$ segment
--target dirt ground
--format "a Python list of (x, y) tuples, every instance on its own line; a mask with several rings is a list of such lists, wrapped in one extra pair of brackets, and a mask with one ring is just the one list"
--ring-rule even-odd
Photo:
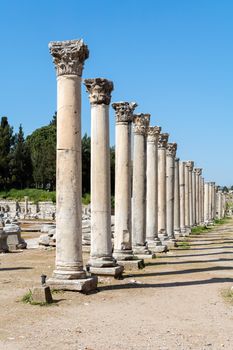
[(98, 292), (88, 295), (71, 292), (54, 293), (54, 297), (57, 302), (50, 306), (43, 306), (24, 304), (20, 301), (23, 295), (35, 285), (39, 285), (41, 273), (51, 276), (54, 266), (55, 251), (34, 249), (0, 255), (0, 349), (9, 350), (35, 349), (90, 350), (136, 350), (195, 349), (233, 349), (233, 306), (221, 295), (233, 286), (233, 220), (200, 235), (193, 235), (189, 239), (189, 250), (186, 245), (147, 262), (145, 269), (135, 272), (125, 272), (123, 280), (109, 280), (100, 283)]

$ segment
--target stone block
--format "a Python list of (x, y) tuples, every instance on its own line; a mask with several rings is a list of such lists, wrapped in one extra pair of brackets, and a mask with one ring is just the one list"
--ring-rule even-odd
[(66, 279), (57, 279), (52, 277), (46, 281), (46, 284), (50, 286), (52, 289), (59, 290), (75, 291), (80, 292), (87, 294), (89, 292), (96, 290), (97, 288), (98, 279), (97, 276), (92, 276), (82, 279), (76, 279), (70, 280)]
[(140, 259), (142, 260), (135, 260), (131, 259), (133, 260), (123, 260), (121, 261), (117, 260), (117, 262), (119, 265), (124, 267), (124, 270), (134, 270), (143, 269), (145, 267), (144, 260)]
[(32, 291), (32, 301), (38, 303), (52, 303), (53, 301), (52, 295), (49, 286), (41, 286), (39, 287), (34, 287)]
[(124, 270), (124, 268), (123, 266), (107, 267), (98, 267), (90, 266), (88, 270), (90, 273), (92, 277), (92, 275), (107, 276), (111, 276), (115, 278), (120, 278)]
[(150, 254), (133, 254), (136, 256), (134, 257), (140, 260), (141, 259), (145, 260), (143, 259), (154, 259), (156, 258), (156, 254), (154, 253)]

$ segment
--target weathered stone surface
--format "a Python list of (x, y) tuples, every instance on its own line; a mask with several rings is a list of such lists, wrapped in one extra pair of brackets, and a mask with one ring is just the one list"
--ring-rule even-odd
[(81, 292), (86, 293), (96, 290), (97, 286), (98, 280), (97, 276), (92, 276), (84, 279), (63, 280), (61, 279), (51, 278), (45, 283), (48, 285), (53, 289), (60, 290), (65, 290)]
[(5, 233), (2, 226), (0, 226), (0, 252), (8, 252), (9, 250), (9, 248), (7, 244), (7, 236), (8, 236), (6, 232)]
[(109, 267), (97, 267), (91, 266), (89, 267), (89, 271), (91, 274), (92, 275), (107, 276), (111, 276), (115, 278), (119, 278), (122, 274), (124, 270), (124, 268), (125, 267), (117, 265), (119, 266)]
[(34, 287), (32, 291), (32, 301), (38, 303), (52, 303), (53, 301), (53, 300), (50, 288), (49, 286), (42, 286), (38, 287)]
[(141, 260), (137, 259), (133, 259), (131, 260), (124, 260), (120, 261), (120, 260), (117, 261), (119, 265), (124, 267), (124, 270), (134, 270), (143, 269), (145, 266), (144, 261), (142, 258)]

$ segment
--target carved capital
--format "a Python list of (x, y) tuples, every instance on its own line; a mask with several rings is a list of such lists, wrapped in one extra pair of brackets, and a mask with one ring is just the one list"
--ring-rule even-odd
[(130, 102), (119, 102), (115, 103), (112, 103), (112, 106), (115, 111), (116, 120), (116, 124), (128, 124), (132, 122), (133, 120), (133, 114), (134, 110), (137, 106), (138, 105), (134, 102), (128, 103)]
[(169, 134), (167, 133), (163, 133), (159, 135), (158, 146), (159, 149), (166, 149), (167, 144), (169, 136)]
[(178, 162), (180, 161), (180, 158), (175, 158), (175, 161)]
[(200, 176), (202, 173), (202, 168), (194, 168), (193, 170), (196, 174), (196, 175)]
[(158, 141), (158, 139), (161, 129), (161, 127), (157, 126), (150, 126), (149, 128), (148, 126), (147, 133), (147, 142), (149, 142), (153, 143)]
[(74, 40), (54, 42), (49, 42), (49, 48), (50, 52), (53, 57), (53, 61), (57, 72), (57, 76), (64, 75), (77, 75), (82, 76), (82, 71), (84, 66), (84, 62), (89, 56), (89, 51), (87, 45), (85, 45), (82, 39), (78, 40)]
[(134, 134), (145, 135), (146, 135), (148, 127), (149, 127), (150, 119), (150, 114), (146, 114), (140, 113), (142, 114), (137, 114), (133, 116), (133, 121), (134, 125), (133, 128)]
[(89, 91), (89, 98), (91, 105), (95, 105), (102, 104), (109, 105), (111, 100), (111, 93), (114, 87), (112, 81), (102, 78), (95, 78), (93, 79), (86, 79), (85, 78), (84, 83), (86, 87), (88, 93)]
[(168, 156), (173, 156), (171, 157), (175, 158), (177, 149), (177, 143), (167, 143), (166, 150), (167, 157)]
[(194, 162), (192, 161), (186, 161), (185, 164), (186, 167), (188, 167), (189, 171), (192, 171), (194, 166)]

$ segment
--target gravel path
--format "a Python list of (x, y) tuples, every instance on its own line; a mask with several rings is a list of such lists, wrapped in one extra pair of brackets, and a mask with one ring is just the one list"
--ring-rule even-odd
[(55, 251), (34, 249), (15, 253), (0, 255), (0, 349), (9, 350), (41, 349), (84, 350), (169, 350), (233, 349), (233, 306), (221, 295), (233, 286), (233, 219), (226, 224), (214, 228), (203, 235), (193, 235), (188, 239), (189, 249), (178, 248), (158, 258), (148, 261), (146, 268), (135, 273), (126, 273), (124, 279), (119, 281), (110, 279), (99, 284), (99, 292), (87, 296), (70, 292), (58, 293), (53, 296), (58, 302), (48, 307), (26, 305), (19, 301), (32, 286), (38, 284), (42, 273), (52, 275)]

